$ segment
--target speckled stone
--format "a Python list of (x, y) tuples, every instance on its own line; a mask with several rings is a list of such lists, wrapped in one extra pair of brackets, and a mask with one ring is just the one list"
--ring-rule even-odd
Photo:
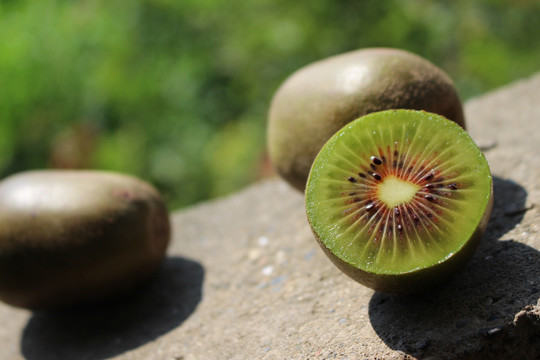
[(469, 131), (485, 152), (494, 175), (495, 207), (487, 232), (474, 258), (439, 291), (431, 294), (400, 297), (378, 294), (352, 281), (333, 266), (319, 248), (310, 231), (304, 212), (303, 196), (278, 178), (262, 181), (234, 195), (173, 213), (174, 239), (167, 260), (156, 278), (133, 294), (109, 303), (60, 312), (31, 312), (0, 305), (0, 360), (101, 359), (163, 359), (167, 360), (224, 359), (540, 359), (540, 136), (540, 74), (467, 102), (466, 113)]

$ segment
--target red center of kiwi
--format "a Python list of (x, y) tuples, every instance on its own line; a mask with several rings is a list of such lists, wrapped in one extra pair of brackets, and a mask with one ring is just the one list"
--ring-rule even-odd
[[(448, 206), (447, 200), (453, 197), (455, 191), (463, 188), (463, 184), (453, 181), (458, 175), (454, 173), (443, 174), (438, 168), (439, 162), (436, 152), (428, 158), (411, 157), (406, 151), (401, 154), (395, 141), (395, 148), (379, 149), (378, 154), (373, 154), (367, 162), (369, 166), (361, 166), (359, 173), (346, 177), (351, 186), (348, 192), (342, 194), (350, 206), (344, 214), (355, 214), (351, 218), (352, 222), (362, 221), (375, 242), (385, 235), (391, 236), (395, 233), (402, 237), (425, 231), (430, 232), (437, 228), (443, 212)], [(389, 178), (394, 178), (401, 182), (413, 185), (417, 190), (409, 199), (391, 206), (379, 197), (379, 190), (382, 184)]]

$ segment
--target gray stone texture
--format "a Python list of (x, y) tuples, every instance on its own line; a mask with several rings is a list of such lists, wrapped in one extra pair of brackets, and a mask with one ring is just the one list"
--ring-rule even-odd
[(0, 360), (101, 359), (164, 359), (169, 360), (220, 359), (540, 359), (540, 130), (540, 79), (538, 75), (469, 101), (466, 105), (468, 130), (485, 152), (494, 176), (495, 206), (487, 231), (479, 248), (470, 262), (438, 291), (422, 295), (392, 296), (376, 293), (345, 277), (323, 254), (313, 237), (306, 220), (302, 195), (277, 178), (262, 181), (236, 194), (173, 213), (174, 237), (167, 259), (156, 277), (132, 294), (107, 303), (56, 312), (33, 312), (0, 305)]

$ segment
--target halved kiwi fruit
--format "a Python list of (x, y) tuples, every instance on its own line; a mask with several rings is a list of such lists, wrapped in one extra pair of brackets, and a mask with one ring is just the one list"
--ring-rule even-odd
[(389, 293), (417, 292), (435, 287), (451, 274), (472, 255), (486, 227), (492, 209), (492, 179), (486, 159), (469, 135), (458, 125), (439, 115), (422, 111), (408, 110), (388, 110), (367, 115), (352, 122), (336, 133), (323, 147), (316, 158), (310, 172), (306, 189), (306, 209), (309, 222), (320, 245), (333, 262), (348, 275), (359, 282), (378, 291)]

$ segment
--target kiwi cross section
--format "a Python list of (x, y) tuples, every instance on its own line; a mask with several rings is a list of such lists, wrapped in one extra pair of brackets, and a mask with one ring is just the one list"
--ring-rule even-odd
[(488, 165), (481, 151), (462, 128), (441, 116), (421, 111), (403, 110), (392, 110), (370, 114), (347, 125), (332, 137), (321, 150), (312, 167), (306, 190), (306, 209), (311, 226), (319, 241), (338, 258), (363, 271), (379, 274), (399, 274), (413, 272), (444, 262), (460, 250), (474, 234), (490, 201), (491, 177)]

